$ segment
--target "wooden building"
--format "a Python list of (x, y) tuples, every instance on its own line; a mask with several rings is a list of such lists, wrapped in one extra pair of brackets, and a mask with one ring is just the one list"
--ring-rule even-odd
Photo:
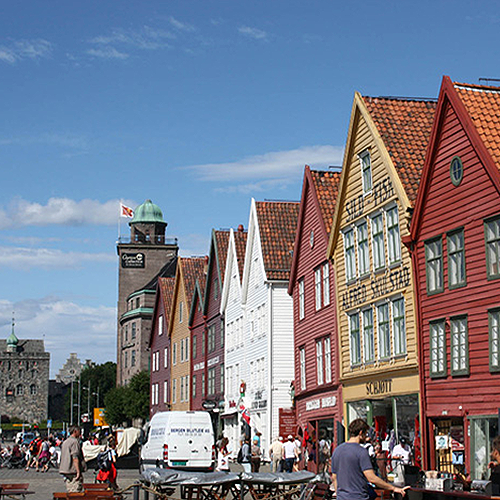
[(191, 379), (190, 348), (190, 342), (189, 315), (195, 288), (197, 282), (204, 282), (206, 270), (207, 257), (180, 257), (178, 261), (171, 311), (168, 328), (171, 338), (171, 399), (171, 410), (190, 410)]
[[(330, 171), (315, 171), (306, 166), (304, 176), (296, 236), (295, 240), (288, 292), (293, 297), (294, 341), (295, 372), (294, 376), (295, 406), (297, 426), (304, 437), (306, 433), (311, 438), (308, 447), (315, 447), (316, 457), (321, 457), (318, 446), (319, 440), (324, 440), (330, 445), (338, 442), (334, 435), (343, 436), (341, 390), (338, 379), (337, 332), (335, 304), (335, 282), (332, 264), (325, 256), (328, 243), (340, 178), (340, 172)], [(317, 473), (324, 462), (317, 460), (312, 465)]]
[(158, 411), (166, 411), (170, 409), (171, 365), (171, 340), (168, 328), (172, 305), (175, 282), (175, 278), (171, 277), (164, 278), (160, 277), (157, 284), (156, 297), (153, 314), (151, 333), (149, 344), (150, 354), (150, 374), (151, 380), (150, 399), (150, 418)]
[(436, 115), (408, 241), (413, 253), (413, 262), (419, 302), (420, 378), (424, 424), (422, 430), (428, 453), (424, 457), (424, 466), (428, 468), (470, 473), (472, 477), (480, 479), (486, 477), (492, 438), (498, 434), (498, 410), (500, 406), (500, 184), (500, 88), (454, 83), (447, 77), (443, 78)]
[(415, 308), (410, 255), (400, 238), (408, 234), (411, 212), (415, 200), (436, 105), (435, 101), (400, 98), (371, 98), (355, 93), (342, 171), (327, 255), (333, 260), (335, 275), (339, 363), (346, 428), (355, 417), (367, 418), (381, 440), (393, 431), (395, 436), (415, 440), (419, 411), (419, 386)]

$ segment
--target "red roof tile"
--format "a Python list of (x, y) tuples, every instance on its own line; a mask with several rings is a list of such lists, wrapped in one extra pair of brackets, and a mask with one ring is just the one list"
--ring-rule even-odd
[(256, 207), (260, 233), (264, 263), (267, 279), (272, 280), (288, 280), (292, 262), (292, 256), (297, 225), (299, 209), (300, 204), (297, 202), (256, 202)]
[(415, 203), (427, 147), (431, 132), (437, 102), (433, 100), (420, 100), (400, 98), (371, 97), (363, 96), (364, 101), (371, 116), (383, 140), (409, 199), (412, 205)]
[(310, 171), (316, 193), (327, 232), (328, 235), (331, 229), (340, 180), (341, 172), (311, 170)]
[[(205, 287), (205, 282), (207, 262), (207, 257), (182, 257), (180, 258), (183, 274), (187, 305), (187, 311), (191, 310), (192, 301), (197, 279), (199, 282), (202, 295)], [(204, 297), (200, 297), (201, 302)]]
[(488, 150), (497, 166), (500, 170), (500, 87), (465, 84), (454, 82), (454, 87), (456, 91), (468, 112), (484, 144)]
[(247, 231), (238, 229), (237, 231), (234, 231), (235, 247), (238, 267), (240, 275), (240, 280), (242, 279), (244, 266), (247, 238)]
[(165, 314), (165, 324), (169, 325), (168, 324), (172, 305), (175, 283), (175, 277), (169, 277), (165, 278), (161, 277), (158, 280), (160, 294), (164, 304)]
[(220, 275), (221, 281), (220, 285), (222, 288), (224, 281), (224, 275), (228, 249), (230, 230), (214, 230), (215, 236), (217, 255), (217, 260), (219, 264), (220, 268)]

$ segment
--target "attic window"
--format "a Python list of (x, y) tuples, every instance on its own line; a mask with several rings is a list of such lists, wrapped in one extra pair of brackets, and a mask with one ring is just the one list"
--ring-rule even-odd
[(451, 160), (450, 169), (450, 174), (451, 180), (454, 186), (459, 186), (462, 180), (463, 176), (463, 165), (460, 157), (456, 156)]

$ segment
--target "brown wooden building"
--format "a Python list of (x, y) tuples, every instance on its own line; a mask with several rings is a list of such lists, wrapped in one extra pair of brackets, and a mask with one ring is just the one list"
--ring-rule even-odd
[(443, 78), (437, 111), (411, 227), (411, 237), (406, 241), (412, 252), (419, 307), (419, 357), (423, 418), (422, 432), (427, 451), (424, 457), (424, 467), (443, 470), (469, 472), (473, 478), (484, 478), (487, 474), (491, 439), (498, 434), (498, 412), (500, 405), (500, 101), (500, 88), (454, 83), (447, 77)]
[(343, 436), (341, 391), (338, 380), (338, 364), (335, 298), (335, 283), (332, 264), (326, 258), (326, 253), (341, 172), (311, 170), (307, 165), (305, 170), (297, 229), (288, 292), (293, 298), (295, 376), (294, 381), (296, 420), (301, 433), (309, 435), (308, 448), (314, 447), (318, 460), (311, 464), (317, 473), (323, 465), (318, 444), (321, 439), (330, 445), (339, 443), (336, 435)]

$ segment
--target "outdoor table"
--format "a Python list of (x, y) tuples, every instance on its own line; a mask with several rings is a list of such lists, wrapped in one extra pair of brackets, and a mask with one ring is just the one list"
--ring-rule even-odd
[(301, 489), (299, 485), (310, 482), (316, 477), (314, 473), (306, 471), (298, 471), (289, 473), (285, 472), (269, 473), (241, 473), (241, 480), (242, 484), (248, 487), (249, 492), (253, 500), (273, 500), (279, 498), (283, 498), (287, 500), (295, 498), (299, 498)]
[[(181, 498), (189, 500), (197, 499), (200, 500), (225, 500), (229, 497), (230, 500), (234, 500), (238, 498), (240, 494), (238, 487), (240, 480), (239, 475), (235, 473), (217, 472), (188, 472), (170, 469), (155, 468), (145, 470), (142, 474), (142, 481), (152, 486), (155, 495), (162, 497), (168, 496), (172, 491), (173, 487), (180, 486), (181, 492)], [(138, 492), (134, 494), (134, 500), (138, 500)]]
[(466, 500), (500, 500), (500, 497), (496, 496), (490, 496), (464, 491), (456, 491), (458, 490), (446, 491), (430, 490), (425, 488), (411, 487), (406, 491), (408, 500), (451, 500), (455, 499)]

